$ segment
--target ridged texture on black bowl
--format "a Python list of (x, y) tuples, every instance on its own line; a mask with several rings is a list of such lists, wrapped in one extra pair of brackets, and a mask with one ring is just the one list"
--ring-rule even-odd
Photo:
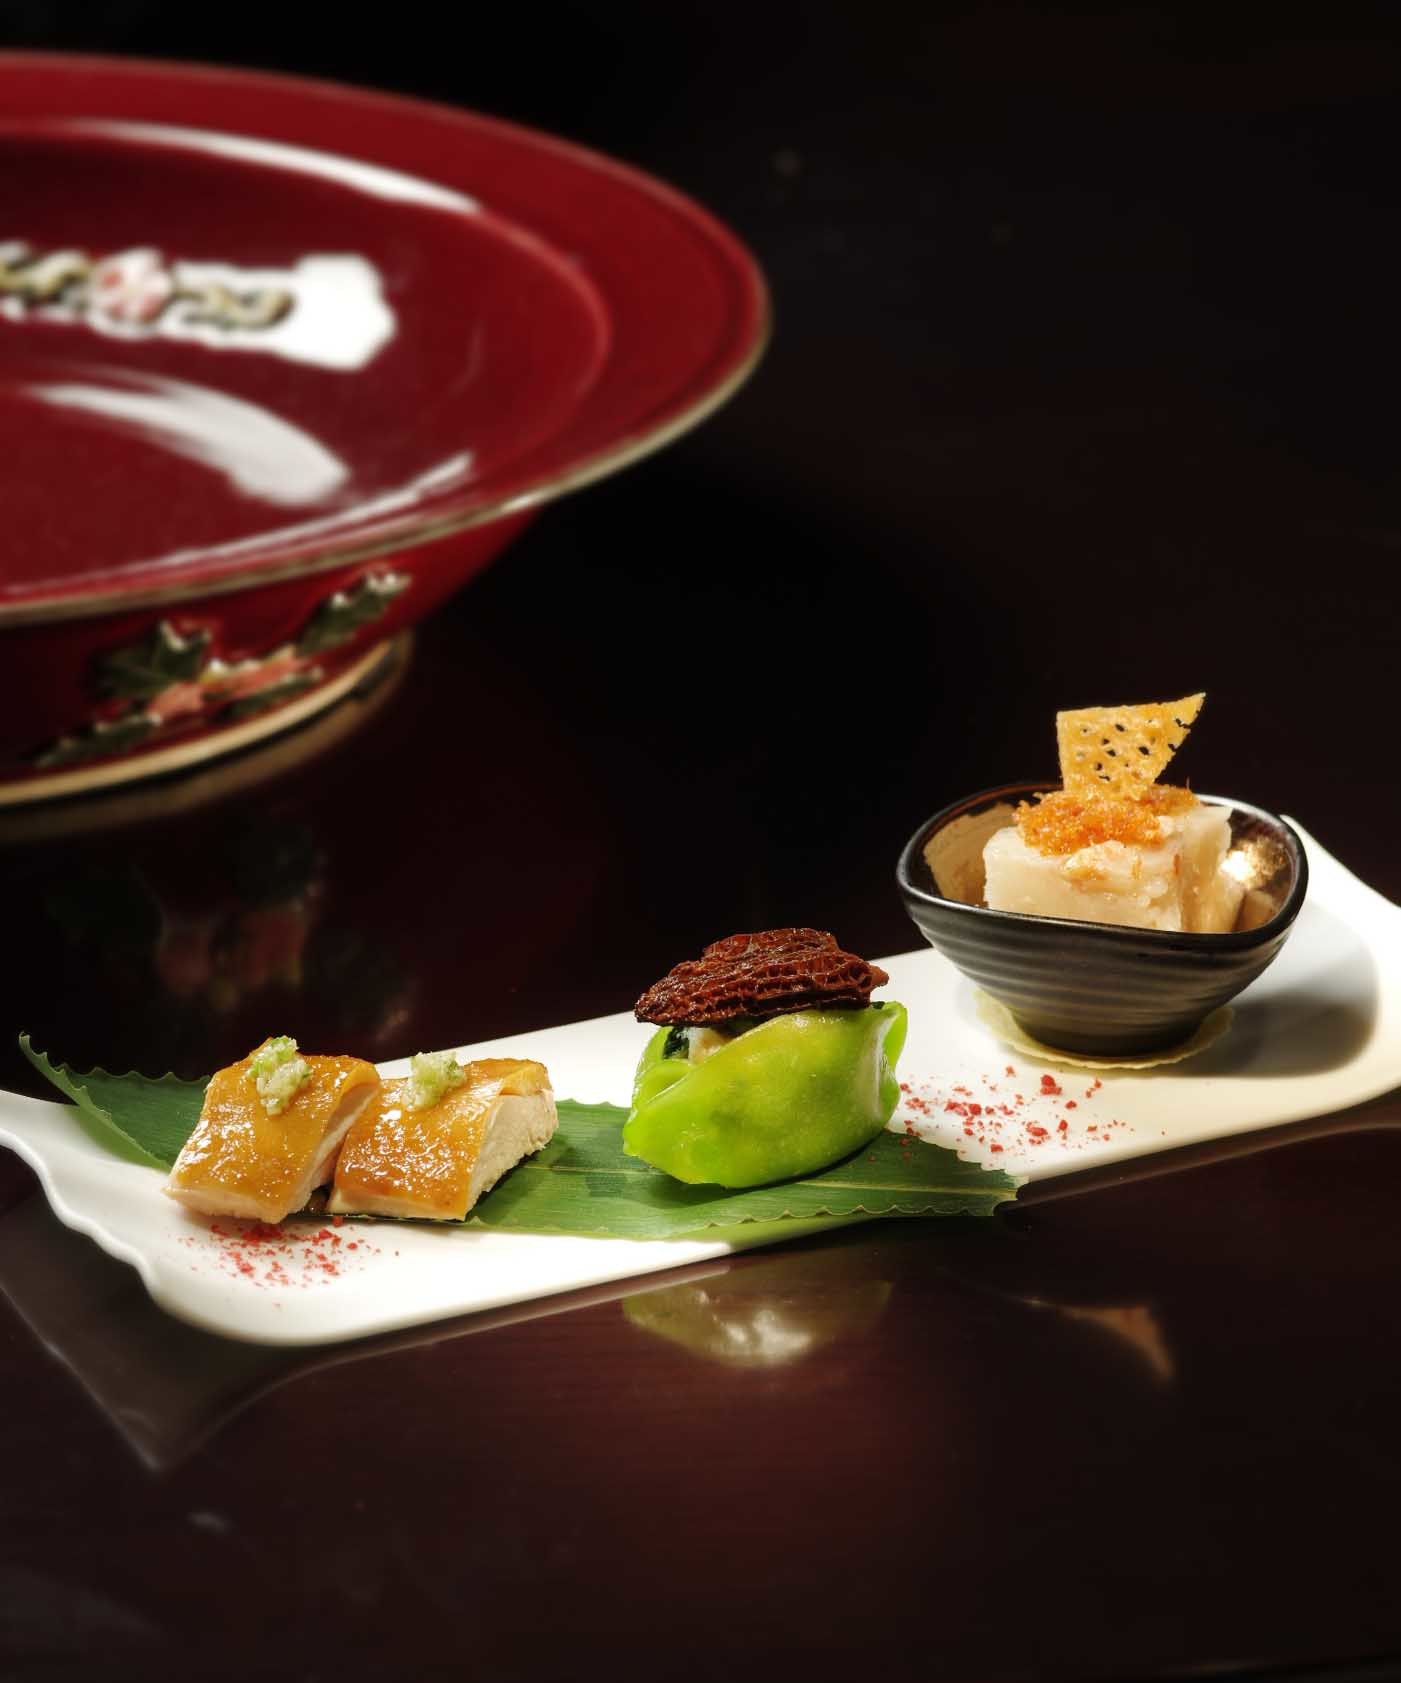
[(973, 795), (938, 814), (913, 835), (901, 858), (896, 876), (907, 911), (928, 941), (988, 994), (1005, 1004), (1026, 1032), (1047, 1044), (1073, 1052), (1111, 1056), (1162, 1050), (1186, 1039), (1212, 1011), (1229, 1001), (1269, 965), (1286, 940), (1307, 891), (1307, 863), (1298, 835), (1279, 818), (1239, 802), (1202, 797), (1232, 810), (1232, 829), (1271, 837), (1286, 864), (1277, 912), (1258, 928), (1217, 935), (1176, 934), (996, 911), (944, 897), (937, 891), (923, 851), (931, 836), (956, 819), (1035, 793), (1045, 785), (1016, 785)]

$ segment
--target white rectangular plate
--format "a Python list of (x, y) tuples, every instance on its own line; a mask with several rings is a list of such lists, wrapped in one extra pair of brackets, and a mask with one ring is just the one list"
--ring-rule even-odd
[[(909, 1006), (911, 1034), (900, 1065), (906, 1093), (892, 1127), (911, 1127), (971, 1160), (1033, 1180), (1324, 1114), (1361, 1102), (1401, 1083), (1401, 910), (1369, 889), (1305, 834), (1311, 872), (1309, 897), (1276, 964), (1238, 999), (1229, 1033), (1197, 1057), (1150, 1071), (1086, 1072), (1010, 1050), (984, 1024), (973, 987), (930, 949), (880, 961), (892, 977), (888, 994)], [(282, 1242), (249, 1245), (240, 1223), (193, 1218), (161, 1194), (161, 1173), (112, 1158), (78, 1125), (71, 1107), (0, 1092), (0, 1139), (33, 1167), (57, 1216), (139, 1271), (155, 1302), (191, 1323), (231, 1337), (267, 1344), (313, 1345), (360, 1337), (665, 1269), (742, 1249), (734, 1240), (628, 1241), (400, 1225), (286, 1223)], [(509, 1054), (538, 1058), (550, 1069), (556, 1092), (580, 1100), (625, 1103), (645, 1031), (625, 1012), (459, 1049), (464, 1057)], [(756, 1227), (754, 1244), (813, 1231), (817, 1223)]]

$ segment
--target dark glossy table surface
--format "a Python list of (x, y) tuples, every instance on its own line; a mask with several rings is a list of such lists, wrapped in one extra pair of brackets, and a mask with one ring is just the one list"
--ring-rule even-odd
[[(1401, 898), (1393, 743), (1401, 502), (1395, 442), (1399, 62), (1388, 11), (1090, 14), (1012, 7), (561, 8), (543, 69), (527, 17), (495, 23), (469, 65), (438, 63), (418, 12), (382, 51), (368, 22), (330, 43), (251, 41), (162, 6), (95, 7), (82, 27), (39, 5), (3, 44), (78, 45), (284, 64), (458, 99), (608, 147), (696, 192), (750, 241), (772, 277), (780, 327), (766, 365), (729, 409), (664, 455), (555, 508), (425, 629), (396, 679), (297, 738), (191, 777), (0, 819), (4, 1038), (25, 1027), (75, 1062), (207, 1072), (271, 1029), (385, 1058), (623, 1008), (670, 963), (730, 930), (811, 922), (871, 956), (917, 944), (892, 887), (898, 848), (923, 817), (971, 788), (1053, 770), (1052, 713), (1065, 704), (1209, 691), (1189, 752), (1192, 783), (1295, 815), (1364, 880)], [(1029, 1191), (985, 1223), (877, 1225), (377, 1341), (303, 1353), (245, 1347), (188, 1329), (151, 1306), (136, 1275), (57, 1223), (16, 1158), (0, 1153), (0, 1675), (8, 1679), (290, 1677), (1002, 1678), (1393, 1675), (1401, 1654), (1395, 1535), (1401, 1503), (1401, 1093), (1339, 1116)], [(17, 1052), (0, 1048), (0, 1085), (37, 1091)]]

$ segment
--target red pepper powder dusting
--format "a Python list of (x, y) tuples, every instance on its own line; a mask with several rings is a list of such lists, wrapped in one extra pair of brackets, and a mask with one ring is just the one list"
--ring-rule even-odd
[(1061, 1082), (1051, 1073), (1039, 1075), (1033, 1094), (1014, 1093), (1009, 1101), (998, 1085), (1001, 1076), (1016, 1074), (1015, 1066), (1006, 1065), (997, 1078), (990, 1074), (977, 1076), (985, 1097), (976, 1098), (967, 1078), (943, 1087), (934, 1080), (908, 1079), (900, 1082), (901, 1103), (896, 1121), (906, 1137), (922, 1137), (967, 1151), (964, 1140), (993, 1156), (1053, 1145), (1060, 1151), (1081, 1151), (1105, 1141), (1111, 1129), (1127, 1126), (1118, 1119), (1106, 1122), (1102, 1117), (1073, 1126), (1067, 1113), (1090, 1105), (1103, 1084), (1097, 1077), (1080, 1101), (1066, 1097)]
[[(257, 1221), (244, 1222), (228, 1218), (210, 1220), (204, 1234), (183, 1235), (181, 1243), (231, 1277), (245, 1279), (264, 1290), (298, 1288), (340, 1278), (350, 1266), (342, 1254), (343, 1235), (328, 1227), (292, 1220), (277, 1226)], [(381, 1248), (364, 1237), (345, 1243), (345, 1250), (375, 1254)], [(334, 1226), (341, 1226), (342, 1217), (334, 1217)]]

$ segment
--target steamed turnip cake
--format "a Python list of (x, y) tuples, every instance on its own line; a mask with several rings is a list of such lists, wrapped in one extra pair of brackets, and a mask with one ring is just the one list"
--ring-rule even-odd
[(1156, 818), (1157, 839), (1134, 843), (1109, 838), (1048, 854), (1029, 843), (1018, 826), (1007, 826), (992, 837), (984, 851), (986, 905), (1000, 910), (1173, 931), (1220, 931), (1232, 928), (1244, 890), (1222, 867), (1231, 840), (1227, 810), (1198, 803), (1194, 808)]

